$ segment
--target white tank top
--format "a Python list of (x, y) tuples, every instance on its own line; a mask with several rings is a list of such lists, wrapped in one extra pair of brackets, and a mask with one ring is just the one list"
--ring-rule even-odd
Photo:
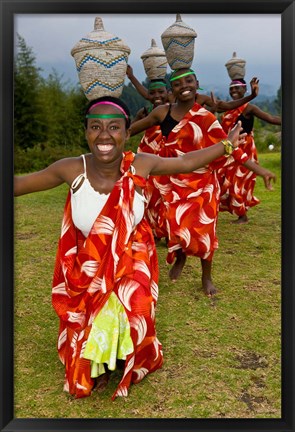
[[(71, 198), (72, 218), (75, 226), (82, 231), (83, 235), (87, 237), (98, 215), (104, 206), (110, 194), (102, 194), (94, 190), (87, 177), (86, 162), (85, 155), (82, 155), (84, 167), (84, 172), (76, 177), (72, 183), (71, 188)], [(144, 196), (135, 191), (133, 208), (135, 219), (135, 226), (142, 220), (144, 214), (145, 200)], [(74, 192), (74, 190), (82, 181), (82, 183), (78, 190)], [(134, 175), (136, 171), (132, 165), (131, 168)]]

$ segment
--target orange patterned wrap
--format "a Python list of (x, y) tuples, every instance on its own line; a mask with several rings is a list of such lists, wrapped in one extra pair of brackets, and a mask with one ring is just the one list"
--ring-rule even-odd
[[(164, 204), (162, 200), (161, 195), (158, 189), (154, 183), (154, 177), (150, 176), (147, 180), (145, 190), (145, 196), (147, 200), (146, 212), (146, 216), (152, 229), (154, 234), (158, 239), (163, 238), (167, 238), (168, 234), (166, 228), (163, 217), (165, 209)], [(146, 130), (144, 135), (141, 140), (140, 144), (138, 148), (138, 152), (150, 153), (158, 155), (160, 152), (162, 140), (162, 135), (160, 126), (155, 126)]]
[(152, 233), (148, 224), (144, 218), (135, 228), (132, 208), (135, 184), (143, 188), (146, 182), (141, 177), (131, 174), (129, 170), (134, 158), (134, 154), (126, 151), (122, 163), (122, 177), (115, 185), (106, 204), (97, 218), (87, 238), (74, 226), (71, 215), (71, 202), (69, 193), (65, 207), (61, 235), (58, 247), (53, 280), (52, 299), (53, 306), (60, 319), (58, 346), (59, 357), (65, 366), (65, 379), (64, 390), (78, 398), (90, 395), (94, 382), (90, 375), (91, 361), (83, 358), (83, 353), (93, 320), (108, 299), (111, 292), (115, 293), (124, 307), (130, 323), (134, 352), (127, 356), (123, 376), (112, 398), (119, 396), (127, 396), (130, 384), (140, 382), (144, 376), (161, 367), (163, 361), (162, 348), (156, 336), (155, 323), (155, 310), (158, 294), (158, 262)]
[[(217, 176), (221, 187), (220, 204), (220, 211), (227, 211), (240, 217), (244, 215), (250, 207), (252, 207), (260, 203), (260, 200), (254, 196), (254, 189), (256, 182), (256, 174), (245, 167), (237, 163), (229, 167), (222, 168), (217, 171)], [(221, 124), (225, 132), (228, 132), (236, 123), (239, 117), (244, 111), (248, 104), (244, 104), (238, 108), (226, 112), (222, 117)], [(246, 136), (246, 142), (243, 146), (243, 151), (247, 154), (248, 158), (254, 162), (258, 163), (257, 150), (255, 145), (253, 131)]]
[[(220, 189), (215, 170), (221, 167), (233, 164), (237, 161), (241, 164), (247, 157), (241, 149), (233, 151), (233, 155), (227, 158), (223, 156), (214, 161), (209, 165), (188, 174), (182, 174), (154, 177), (154, 182), (157, 186), (164, 201), (163, 221), (169, 236), (167, 262), (172, 264), (176, 256), (175, 251), (180, 248), (188, 255), (192, 255), (204, 259), (211, 260), (215, 249), (219, 246), (216, 234), (216, 230), (219, 202)], [(161, 147), (159, 155), (165, 157), (176, 157), (185, 153), (211, 146), (227, 136), (215, 116), (196, 102), (193, 107), (173, 129), (167, 138), (162, 136)]]

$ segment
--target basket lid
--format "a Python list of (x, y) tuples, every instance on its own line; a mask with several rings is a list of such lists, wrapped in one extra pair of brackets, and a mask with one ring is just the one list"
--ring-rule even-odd
[(193, 29), (183, 22), (180, 14), (177, 14), (175, 23), (170, 26), (162, 33), (161, 38), (165, 38), (181, 36), (186, 37), (197, 37), (197, 34), (194, 29)]
[(228, 62), (224, 65), (227, 67), (227, 66), (231, 66), (231, 65), (239, 63), (239, 64), (243, 63), (241, 64), (246, 64), (246, 61), (244, 59), (238, 58), (236, 52), (233, 52), (233, 55), (231, 59), (227, 61)]
[(147, 50), (141, 55), (141, 59), (144, 59), (148, 57), (158, 57), (158, 56), (162, 57), (164, 56), (165, 58), (165, 51), (159, 48), (156, 43), (155, 39), (152, 39), (151, 42), (151, 47)]
[(129, 47), (125, 43), (122, 39), (112, 34), (105, 31), (103, 23), (101, 17), (96, 17), (94, 24), (94, 30), (87, 34), (77, 42), (70, 52), (73, 57), (76, 53), (90, 49), (98, 49), (102, 48), (110, 50), (117, 50), (125, 52), (129, 55), (131, 51)]

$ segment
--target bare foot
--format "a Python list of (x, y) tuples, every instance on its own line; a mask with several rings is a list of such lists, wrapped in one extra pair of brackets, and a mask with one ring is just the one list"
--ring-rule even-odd
[(174, 282), (179, 278), (181, 274), (186, 261), (186, 254), (185, 254), (180, 250), (178, 251), (177, 252), (177, 257), (175, 262), (169, 272), (169, 278)]
[(103, 374), (96, 378), (96, 384), (93, 390), (97, 391), (99, 393), (103, 392), (106, 388), (109, 381), (110, 376), (110, 372), (107, 372)]
[(205, 294), (210, 297), (216, 294), (217, 292), (217, 291), (216, 287), (215, 287), (210, 279), (203, 279), (202, 282), (203, 289)]
[(237, 220), (233, 221), (232, 220), (232, 224), (244, 224), (248, 223), (248, 218), (246, 214), (242, 216), (239, 216)]

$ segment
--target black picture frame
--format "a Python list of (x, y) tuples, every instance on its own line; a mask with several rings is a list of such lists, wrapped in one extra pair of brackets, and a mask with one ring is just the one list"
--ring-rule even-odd
[[(265, 431), (295, 431), (294, 412), (294, 365), (295, 361), (294, 328), (294, 246), (294, 234), (295, 160), (294, 156), (295, 148), (294, 130), (295, 116), (295, 93), (294, 88), (295, 66), (295, 0), (225, 0), (187, 0), (182, 2), (170, 0), (154, 0), (138, 2), (137, 0), (121, 1), (88, 1), (74, 0), (56, 1), (52, 0), (36, 1), (28, 1), (0, 0), (1, 37), (0, 62), (1, 107), (0, 176), (0, 195), (1, 199), (0, 228), (1, 235), (0, 266), (1, 288), (0, 310), (1, 326), (0, 338), (1, 354), (1, 388), (0, 429), (7, 432), (18, 431), (107, 431), (177, 431)], [(75, 14), (80, 13), (96, 14), (111, 13), (152, 13), (163, 14), (167, 12), (171, 13), (258, 14), (281, 14), (282, 32), (282, 189), (282, 359), (282, 419), (99, 419), (99, 423), (96, 419), (15, 419), (13, 413), (13, 267), (14, 263), (13, 248), (14, 231), (13, 226), (13, 31), (14, 14), (53, 13)]]

